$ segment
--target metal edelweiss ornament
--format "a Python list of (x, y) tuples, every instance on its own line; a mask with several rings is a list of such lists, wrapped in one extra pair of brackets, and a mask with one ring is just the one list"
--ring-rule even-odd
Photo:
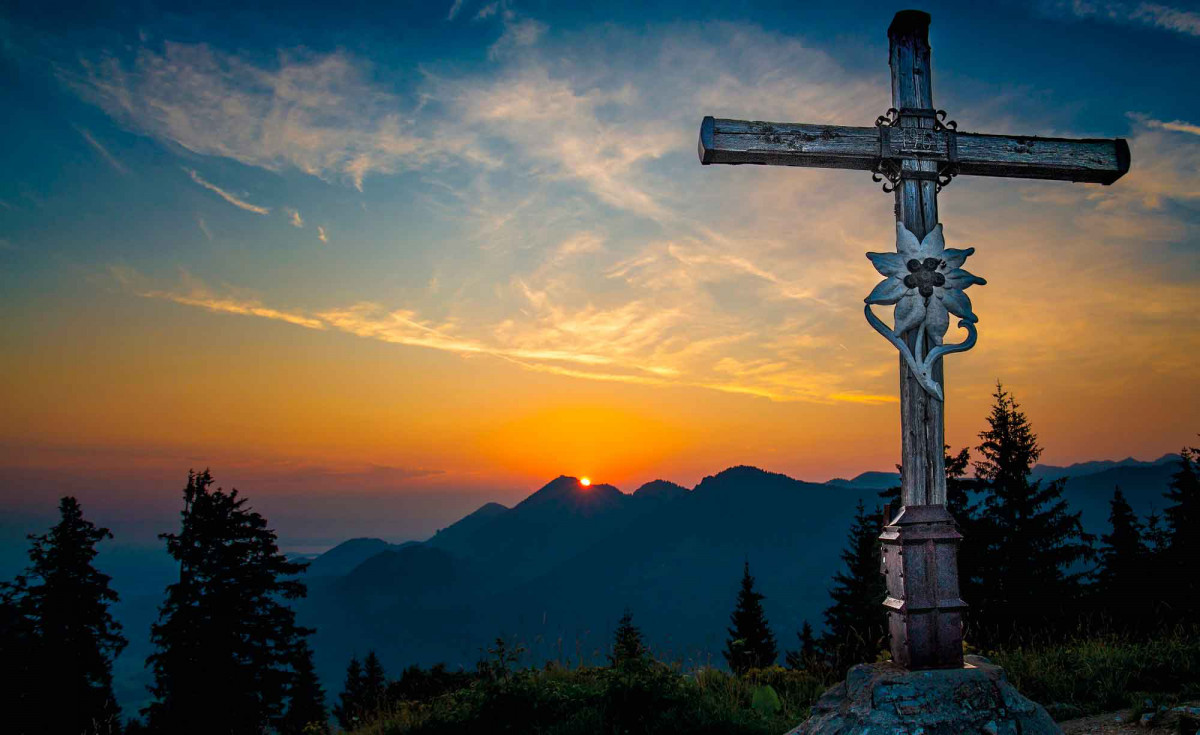
[[(885, 279), (878, 284), (866, 299), (865, 313), (868, 322), (897, 348), (925, 390), (939, 400), (944, 400), (941, 388), (932, 376), (932, 369), (937, 360), (946, 354), (968, 350), (975, 344), (977, 335), (974, 323), (978, 321), (965, 290), (975, 284), (983, 285), (987, 281), (960, 268), (975, 249), (946, 249), (941, 224), (937, 224), (921, 241), (901, 223), (897, 221), (897, 252), (865, 254)], [(967, 330), (968, 337), (960, 344), (944, 345), (943, 339), (949, 327), (949, 313), (959, 317), (958, 326)], [(871, 305), (895, 305), (894, 327), (889, 329), (872, 311)], [(914, 353), (900, 335), (913, 329), (918, 329)], [(926, 334), (935, 346), (924, 354)]]

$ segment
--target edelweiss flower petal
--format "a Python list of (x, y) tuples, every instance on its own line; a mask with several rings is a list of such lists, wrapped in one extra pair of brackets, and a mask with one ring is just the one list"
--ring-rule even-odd
[(965, 262), (966, 258), (975, 252), (975, 248), (968, 248), (966, 249), (945, 249), (941, 256), (946, 264), (945, 269), (951, 270), (962, 266)]
[(947, 289), (943, 295), (942, 302), (949, 311), (959, 317), (971, 322), (977, 322), (978, 318), (973, 313), (969, 297), (963, 291), (952, 289)]
[(888, 305), (896, 303), (908, 290), (901, 279), (893, 277), (889, 277), (879, 283), (865, 300), (866, 303), (871, 304)]
[(899, 253), (876, 253), (870, 252), (865, 255), (870, 259), (874, 266), (881, 275), (898, 277), (902, 279), (908, 272), (905, 263), (905, 258)]
[(963, 290), (974, 284), (986, 285), (986, 280), (980, 277), (974, 275), (960, 268), (955, 268), (945, 274), (947, 288)]
[(909, 259), (917, 257), (920, 249), (920, 243), (914, 234), (908, 230), (901, 222), (897, 222), (897, 249), (906, 261)]
[(925, 298), (919, 297), (915, 292), (911, 292), (900, 299), (896, 306), (895, 313), (894, 327), (893, 331), (897, 335), (916, 327), (926, 318)]
[(941, 258), (945, 247), (942, 225), (939, 223), (928, 233), (922, 241), (920, 246), (919, 253), (916, 257), (922, 260), (929, 257)]
[(926, 329), (935, 344), (941, 344), (949, 326), (949, 318), (948, 311), (941, 298), (934, 297), (929, 299), (925, 319)]

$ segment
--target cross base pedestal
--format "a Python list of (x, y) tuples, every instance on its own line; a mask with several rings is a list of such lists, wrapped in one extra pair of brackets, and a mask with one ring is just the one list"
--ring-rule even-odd
[(1062, 732), (1042, 706), (1021, 695), (1008, 681), (1003, 670), (981, 657), (969, 656), (960, 668), (920, 671), (908, 671), (892, 663), (862, 664), (852, 668), (844, 681), (827, 691), (813, 707), (811, 717), (788, 735), (860, 735), (864, 733), (925, 733), (935, 735), (1054, 735)]
[(883, 572), (886, 576), (888, 596), (883, 604), (887, 609), (893, 662), (910, 670), (962, 667), (962, 615), (967, 606), (959, 594), (957, 554), (961, 536), (952, 517), (943, 505), (904, 506), (881, 535)]

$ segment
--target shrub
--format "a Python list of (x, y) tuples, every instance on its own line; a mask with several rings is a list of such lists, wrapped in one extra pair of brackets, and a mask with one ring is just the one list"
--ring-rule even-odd
[(1080, 637), (1059, 644), (1044, 643), (989, 653), (990, 658), (1005, 669), (1011, 682), (1025, 695), (1041, 703), (1072, 705), (1084, 714), (1089, 714), (1139, 705), (1147, 696), (1157, 700), (1200, 696), (1200, 629), (1180, 627), (1148, 640), (1139, 640), (1113, 633), (1100, 636)]
[[(539, 735), (662, 735), (687, 732), (691, 735), (772, 735), (791, 729), (807, 716), (810, 706), (826, 687), (811, 674), (775, 668), (750, 670), (744, 677), (709, 668), (685, 674), (677, 667), (650, 660), (633, 660), (617, 666), (569, 669), (558, 666), (510, 671), (508, 676), (474, 676), (467, 686), (419, 701), (397, 701), (382, 718), (355, 731), (358, 735), (433, 735), (475, 731), (535, 733)], [(414, 672), (410, 681), (421, 680)]]

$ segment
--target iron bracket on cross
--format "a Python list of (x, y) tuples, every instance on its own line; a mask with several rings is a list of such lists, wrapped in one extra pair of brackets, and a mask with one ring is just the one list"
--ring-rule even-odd
[[(879, 134), (879, 154), (871, 174), (874, 181), (883, 182), (882, 189), (885, 193), (892, 193), (903, 179), (935, 181), (939, 192), (958, 174), (957, 123), (952, 120), (946, 121), (946, 111), (929, 108), (889, 108), (885, 114), (877, 118), (875, 123)], [(936, 172), (903, 168), (902, 161), (906, 159), (932, 160), (939, 164)], [(915, 126), (901, 125), (901, 121), (906, 119), (929, 120), (929, 126)]]

